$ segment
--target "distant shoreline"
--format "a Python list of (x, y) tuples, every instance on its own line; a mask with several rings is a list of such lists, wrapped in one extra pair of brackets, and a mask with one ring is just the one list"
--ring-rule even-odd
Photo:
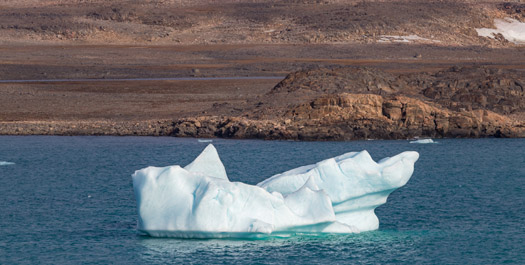
[(30, 80), (32, 79), (25, 80), (21, 79), (15, 80), (0, 80), (0, 83), (57, 83), (80, 82), (122, 82), (145, 81), (202, 81), (225, 80), (279, 80), (284, 78), (284, 76), (240, 76), (238, 77), (232, 76), (228, 77), (170, 77), (148, 78), (93, 78), (71, 79), (38, 79)]
[[(238, 119), (230, 119), (229, 123), (216, 117), (209, 118), (216, 119), (216, 123), (210, 123), (206, 125), (205, 117), (201, 117), (197, 119), (193, 118), (182, 119), (177, 121), (163, 120), (133, 121), (37, 121), (15, 122), (0, 122), (0, 136), (25, 136), (36, 135), (59, 136), (159, 136), (170, 137), (228, 139), (247, 139), (280, 140), (328, 141), (371, 140), (408, 140), (420, 137), (440, 139), (447, 138), (525, 138), (525, 135), (511, 134), (503, 134), (470, 136), (459, 134), (423, 136), (415, 135), (405, 135), (397, 134), (393, 137), (378, 137), (374, 135), (368, 137), (361, 135), (354, 135), (350, 137), (335, 137), (327, 131), (315, 135), (307, 134), (301, 135), (301, 131), (295, 131), (293, 126), (279, 125), (277, 121), (255, 121), (249, 122)], [(231, 133), (232, 128), (247, 122), (244, 133)], [(188, 128), (188, 124), (194, 124), (198, 119), (202, 120), (204, 125), (192, 132), (193, 128)], [(215, 124), (226, 124), (221, 128), (215, 128)], [(250, 133), (250, 129), (256, 131), (256, 133)], [(281, 126), (277, 132), (273, 130)]]

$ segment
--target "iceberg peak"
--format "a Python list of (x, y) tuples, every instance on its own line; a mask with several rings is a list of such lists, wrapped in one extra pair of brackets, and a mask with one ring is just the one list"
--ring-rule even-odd
[(348, 153), (310, 165), (301, 167), (278, 174), (256, 185), (251, 185), (229, 181), (224, 167), (214, 146), (209, 144), (195, 160), (185, 167), (171, 166), (162, 168), (148, 167), (137, 171), (132, 176), (139, 217), (139, 230), (153, 236), (188, 237), (258, 237), (271, 234), (310, 233), (353, 233), (378, 229), (379, 221), (373, 210), (378, 206), (385, 203), (388, 196), (392, 191), (404, 185), (412, 175), (415, 163), (419, 157), (418, 152), (404, 152), (376, 163), (366, 151)]
[(187, 165), (187, 166), (183, 168), (190, 172), (199, 173), (213, 177), (228, 180), (227, 174), (224, 166), (220, 158), (216, 149), (213, 144), (209, 144), (194, 161)]

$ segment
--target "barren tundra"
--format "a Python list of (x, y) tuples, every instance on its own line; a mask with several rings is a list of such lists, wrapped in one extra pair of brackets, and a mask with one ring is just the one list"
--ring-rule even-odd
[[(525, 3), (489, 1), (130, 1), (5, 1), (0, 4), (0, 134), (108, 135), (160, 135), (278, 139), (337, 140), (376, 138), (398, 139), (421, 136), (436, 137), (525, 137), (525, 48), (520, 41), (521, 23), (525, 21)], [(502, 21), (514, 21), (513, 36), (498, 28)]]

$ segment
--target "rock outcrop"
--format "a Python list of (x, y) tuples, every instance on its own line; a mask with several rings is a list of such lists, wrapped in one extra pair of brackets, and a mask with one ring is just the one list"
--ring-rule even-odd
[(458, 112), (440, 108), (433, 104), (424, 102), (420, 100), (401, 96), (389, 99), (379, 95), (365, 94), (344, 94), (324, 96), (290, 109), (283, 118), (272, 120), (255, 120), (239, 117), (231, 118), (203, 117), (180, 120), (174, 126), (173, 135), (181, 137), (209, 137), (316, 140), (388, 139), (403, 139), (417, 137), (431, 137), (435, 138), (452, 137), (525, 137), (525, 128), (524, 124), (488, 110), (462, 111)]
[(345, 68), (306, 70), (290, 74), (271, 91), (252, 110), (247, 110), (245, 116), (224, 118), (214, 117), (203, 117), (181, 120), (176, 123), (172, 134), (178, 136), (279, 139), (321, 140), (375, 139), (402, 139), (416, 137), (525, 137), (525, 121), (521, 118), (525, 112), (524, 76), (520, 72), (482, 68), (463, 68), (453, 67), (444, 71), (404, 75), (389, 74), (378, 69), (368, 68)]

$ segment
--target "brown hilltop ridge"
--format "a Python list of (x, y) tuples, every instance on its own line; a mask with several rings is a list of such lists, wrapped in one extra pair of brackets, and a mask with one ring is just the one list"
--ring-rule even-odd
[(175, 122), (172, 134), (176, 136), (318, 140), (381, 139), (403, 139), (415, 137), (525, 137), (525, 79), (522, 72), (484, 68), (454, 68), (435, 73), (415, 74), (390, 74), (374, 68), (343, 68), (300, 71), (289, 75), (252, 108), (237, 117), (202, 117), (183, 119)]
[(478, 36), (475, 28), (494, 28), (494, 19), (509, 17), (524, 22), (525, 5), (517, 1), (502, 2), (497, 0), (474, 1), (468, 0), (423, 1), (419, 0), (336, 0), (321, 1), (317, 0), (226, 0), (222, 1), (204, 0), (167, 0), (163, 1), (143, 0), (139, 1), (119, 0), (106, 1), (102, 0), (3, 0), (0, 4), (0, 43), (120, 44), (152, 44), (156, 45), (191, 44), (229, 44), (264, 43), (268, 44), (341, 43), (385, 43), (403, 41), (401, 36), (418, 36), (405, 41), (438, 45), (487, 45), (497, 47), (514, 46), (503, 37), (487, 38)]

